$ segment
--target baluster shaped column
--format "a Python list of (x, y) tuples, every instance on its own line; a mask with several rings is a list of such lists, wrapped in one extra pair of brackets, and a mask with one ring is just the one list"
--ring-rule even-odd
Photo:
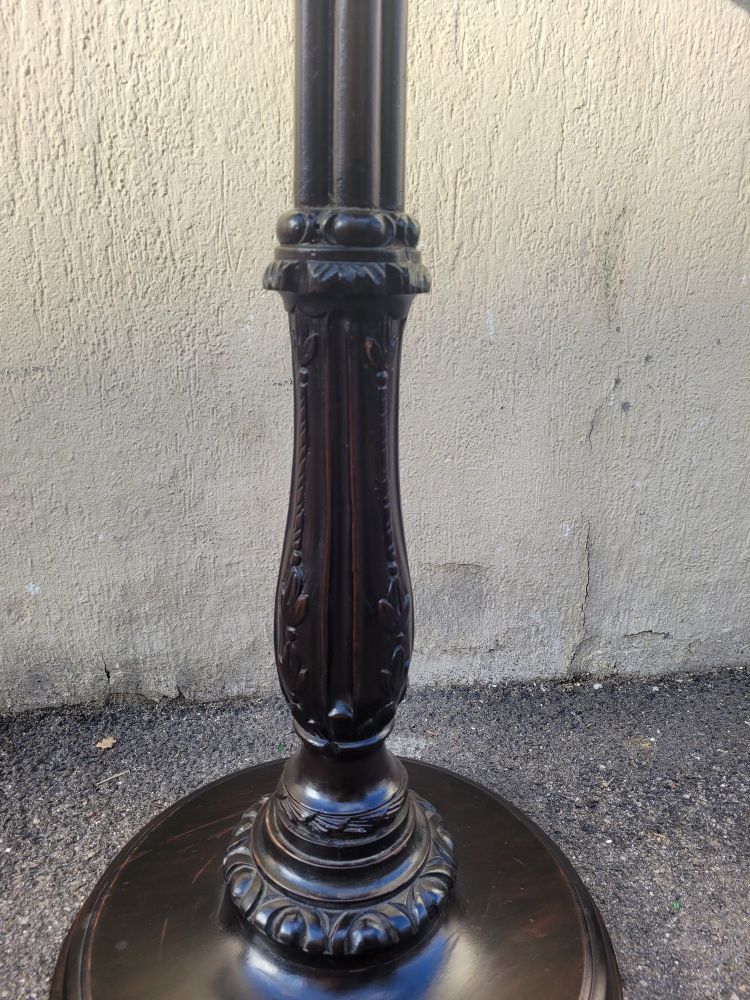
[(225, 873), (234, 902), (250, 925), (276, 939), (315, 954), (350, 955), (400, 942), (417, 934), (443, 905), (456, 874), (452, 843), (435, 810), (408, 790), (405, 768), (383, 745), (406, 690), (413, 635), (413, 606), (400, 504), (398, 465), (398, 382), (404, 324), (414, 295), (429, 290), (429, 279), (417, 250), (418, 226), (403, 210), (406, 3), (402, 0), (297, 0), (295, 209), (280, 218), (275, 259), (266, 272), (265, 287), (281, 292), (290, 320), (295, 400), (294, 459), (289, 509), (275, 607), (275, 646), (279, 680), (303, 745), (287, 763), (275, 794), (249, 808), (226, 856)]

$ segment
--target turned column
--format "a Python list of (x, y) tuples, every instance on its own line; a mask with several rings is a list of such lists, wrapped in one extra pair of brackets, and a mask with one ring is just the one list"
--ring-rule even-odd
[(418, 226), (403, 210), (406, 0), (296, 0), (295, 207), (278, 221), (276, 257), (265, 274), (265, 287), (281, 293), (290, 323), (295, 402), (294, 453), (289, 509), (275, 605), (275, 645), (278, 676), (302, 746), (286, 764), (277, 790), (248, 809), (225, 859), (225, 874), (233, 900), (246, 922), (273, 938), (312, 953), (348, 956), (415, 936), (443, 905), (455, 877), (452, 842), (433, 808), (408, 790), (405, 768), (383, 745), (406, 690), (413, 637), (413, 606), (400, 503), (398, 467), (398, 411), (399, 365), (405, 321), (414, 295), (429, 290), (429, 279), (417, 250)]

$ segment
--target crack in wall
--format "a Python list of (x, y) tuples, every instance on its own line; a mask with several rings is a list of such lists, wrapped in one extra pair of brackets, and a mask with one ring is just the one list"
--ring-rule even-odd
[(102, 662), (103, 669), (107, 680), (108, 692), (111, 695), (111, 675), (110, 671), (107, 666), (103, 653), (100, 653), (100, 657)]
[(609, 392), (595, 407), (592, 413), (587, 434), (587, 442), (591, 453), (593, 453), (593, 435), (598, 426), (599, 419), (606, 403), (611, 407), (613, 403), (615, 390), (621, 385), (622, 381), (619, 376), (615, 376), (612, 387)]
[(586, 629), (586, 609), (589, 596), (591, 569), (590, 537), (591, 531), (591, 522), (587, 518), (584, 545), (585, 566), (583, 592), (579, 608), (579, 619), (578, 638), (570, 656), (567, 668), (568, 675), (573, 675), (576, 670), (576, 661), (587, 638)]
[(633, 633), (628, 633), (623, 636), (624, 639), (669, 639), (674, 638), (670, 632), (662, 632), (651, 629), (647, 629)]
[(595, 408), (592, 414), (587, 435), (587, 440), (590, 451), (593, 453), (593, 445), (592, 438), (596, 425), (597, 419), (604, 405), (604, 401), (601, 401)]

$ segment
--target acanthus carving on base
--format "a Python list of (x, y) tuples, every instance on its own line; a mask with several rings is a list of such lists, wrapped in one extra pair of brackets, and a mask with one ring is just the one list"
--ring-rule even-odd
[(261, 821), (272, 797), (262, 798), (245, 812), (224, 860), (224, 872), (231, 899), (249, 925), (282, 944), (292, 945), (307, 953), (337, 957), (357, 955), (399, 943), (417, 935), (443, 906), (455, 879), (456, 869), (453, 844), (436, 809), (410, 791), (407, 796), (418, 815), (417, 821), (425, 824), (429, 839), (425, 860), (415, 878), (386, 898), (363, 900), (359, 904), (335, 907), (285, 893), (266, 875), (253, 850), (252, 837), (255, 824)]

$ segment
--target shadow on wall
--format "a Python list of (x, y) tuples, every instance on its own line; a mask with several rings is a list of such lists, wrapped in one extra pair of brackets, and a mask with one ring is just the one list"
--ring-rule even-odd
[(741, 8), (746, 12), (750, 13), (750, 0), (733, 0), (731, 1)]

